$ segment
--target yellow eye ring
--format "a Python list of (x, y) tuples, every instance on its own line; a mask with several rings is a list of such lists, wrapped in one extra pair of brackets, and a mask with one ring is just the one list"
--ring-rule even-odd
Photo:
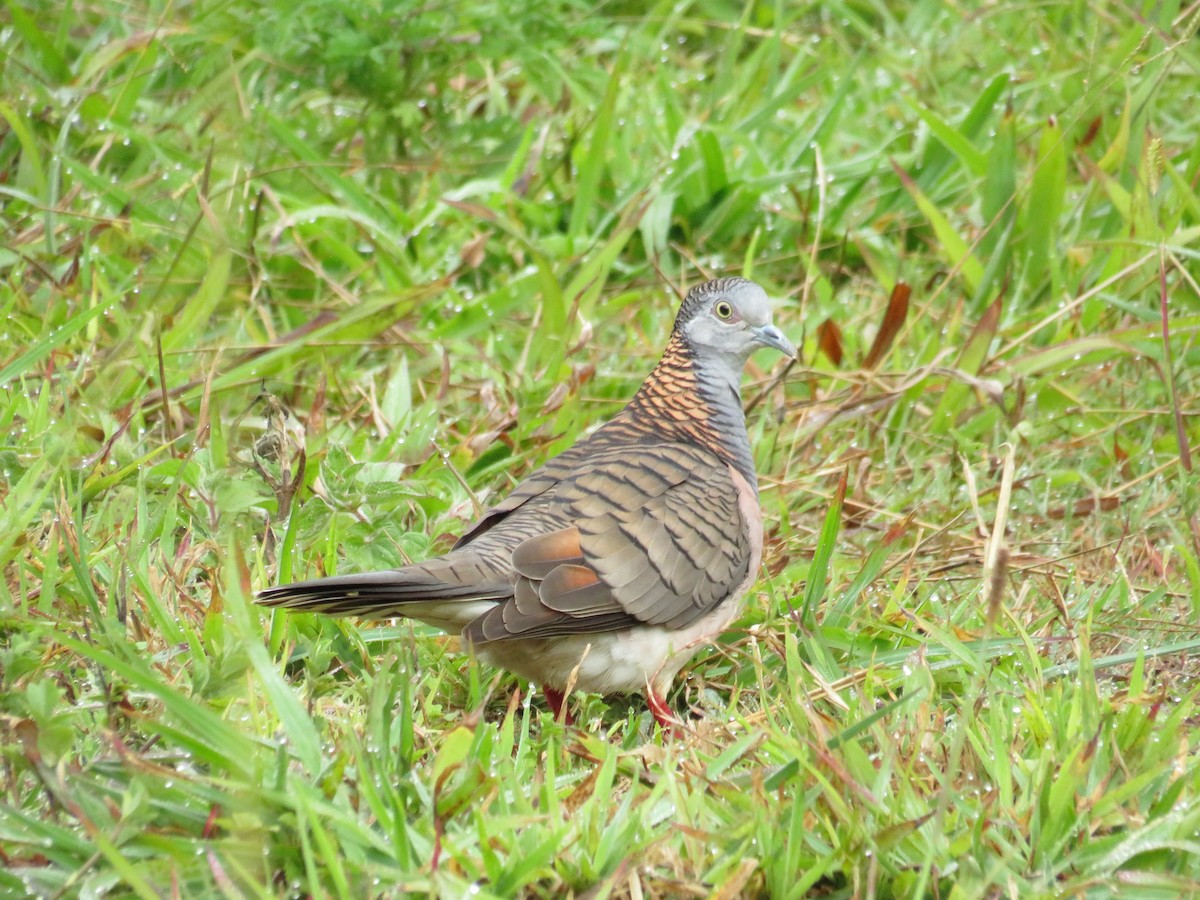
[(714, 311), (717, 316), (722, 319), (730, 319), (733, 314), (733, 309), (729, 301), (721, 300), (714, 305)]

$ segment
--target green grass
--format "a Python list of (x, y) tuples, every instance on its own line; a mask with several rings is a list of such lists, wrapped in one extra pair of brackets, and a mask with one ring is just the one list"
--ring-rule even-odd
[[(0, 895), (371, 896), (429, 892), (491, 896), (1177, 896), (1200, 892), (1200, 750), (1196, 736), (1200, 639), (1200, 171), (1197, 10), (1181, 3), (897, 4), (542, 4), (300, 3), (13, 3), (0, 10)], [(516, 679), (480, 666), (431, 628), (266, 614), (250, 603), (257, 587), (308, 575), (387, 567), (436, 552), (515, 481), (619, 408), (652, 364), (670, 326), (678, 288), (714, 273), (746, 273), (780, 299), (776, 321), (804, 347), (799, 367), (752, 363), (746, 388), (768, 527), (763, 573), (737, 626), (690, 666), (671, 700), (691, 721), (684, 738), (663, 739), (640, 699), (575, 697), (578, 728), (562, 728)]]

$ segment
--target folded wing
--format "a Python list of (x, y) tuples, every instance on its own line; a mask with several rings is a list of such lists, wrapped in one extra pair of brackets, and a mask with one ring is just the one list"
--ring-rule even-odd
[[(738, 501), (739, 492), (727, 464), (706, 450), (691, 445), (671, 443), (609, 450), (589, 457), (587, 464), (565, 474), (553, 488), (552, 501), (538, 510), (545, 522), (562, 525), (525, 538), (513, 549), (514, 589), (512, 598), (498, 603), (463, 629), (473, 643), (618, 630), (642, 623), (684, 629), (731, 595), (747, 575), (751, 557), (750, 537)], [(520, 511), (512, 512), (512, 527), (519, 525)]]

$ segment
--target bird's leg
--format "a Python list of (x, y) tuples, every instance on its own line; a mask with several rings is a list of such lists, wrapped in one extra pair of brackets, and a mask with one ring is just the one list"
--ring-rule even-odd
[(574, 721), (569, 709), (566, 708), (566, 697), (564, 693), (548, 686), (543, 684), (542, 690), (556, 720), (561, 719), (565, 725), (573, 725)]
[(667, 704), (664, 698), (651, 688), (646, 694), (648, 706), (653, 716), (667, 734), (678, 736), (682, 733), (681, 724)]

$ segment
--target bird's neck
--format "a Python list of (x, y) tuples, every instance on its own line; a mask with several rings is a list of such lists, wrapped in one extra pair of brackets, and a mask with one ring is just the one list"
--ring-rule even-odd
[(663, 356), (625, 409), (623, 416), (631, 425), (650, 434), (665, 435), (671, 440), (698, 444), (734, 466), (752, 486), (757, 483), (740, 395), (741, 364), (731, 360), (704, 361), (698, 358), (681, 335), (675, 332), (671, 337)]

